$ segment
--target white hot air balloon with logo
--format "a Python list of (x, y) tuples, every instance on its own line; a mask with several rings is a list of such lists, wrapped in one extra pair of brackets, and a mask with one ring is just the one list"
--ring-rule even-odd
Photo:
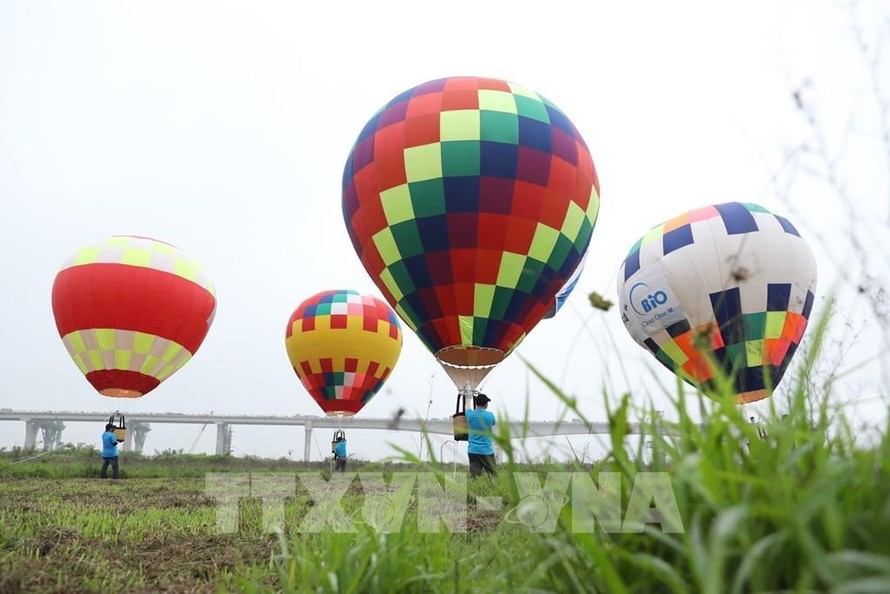
[(620, 268), (617, 281), (620, 310), (625, 326), (633, 339), (677, 375), (712, 397), (721, 392), (721, 378), (728, 379), (738, 403), (754, 402), (769, 396), (780, 382), (802, 340), (813, 307), (817, 278), (816, 261), (810, 248), (789, 220), (755, 204), (730, 202), (693, 209), (650, 229), (631, 249)]

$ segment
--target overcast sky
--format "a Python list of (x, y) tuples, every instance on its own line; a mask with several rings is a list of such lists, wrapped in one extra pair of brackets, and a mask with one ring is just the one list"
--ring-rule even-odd
[[(836, 193), (805, 174), (806, 162), (787, 158), (812, 135), (790, 96), (799, 87), (818, 108), (827, 143), (851, 156), (838, 167), (860, 210), (883, 222), (887, 216), (887, 162), (878, 139), (875, 108), (868, 103), (871, 81), (850, 33), (856, 22), (873, 38), (876, 25), (888, 22), (885, 2), (863, 2), (852, 13), (845, 4), (824, 1), (681, 2), (408, 2), (263, 2), (0, 2), (0, 319), (0, 403), (11, 409), (113, 411), (120, 401), (98, 396), (71, 361), (55, 328), (50, 301), (52, 283), (61, 264), (76, 247), (115, 234), (141, 234), (172, 243), (202, 262), (217, 288), (218, 308), (213, 326), (195, 358), (157, 389), (122, 411), (321, 415), (289, 365), (284, 345), (285, 323), (299, 302), (320, 290), (348, 288), (379, 295), (348, 240), (341, 209), (341, 175), (349, 150), (365, 122), (394, 95), (429, 79), (459, 75), (487, 76), (515, 81), (549, 98), (569, 116), (589, 145), (601, 183), (601, 208), (585, 269), (574, 294), (556, 318), (543, 321), (483, 385), (495, 412), (521, 418), (527, 397), (532, 419), (556, 419), (563, 408), (541, 383), (529, 378), (522, 356), (580, 401), (581, 410), (592, 420), (604, 419), (603, 395), (632, 390), (638, 403), (665, 404), (657, 386), (673, 387), (673, 376), (627, 336), (616, 308), (606, 313), (590, 309), (586, 295), (595, 290), (616, 301), (616, 272), (629, 247), (650, 227), (691, 208), (732, 200), (756, 202), (791, 218), (819, 252), (819, 295), (830, 291), (836, 264), (851, 261)], [(383, 390), (359, 414), (370, 417), (388, 416), (402, 406), (413, 416), (446, 417), (453, 412), (455, 387), (405, 324), (405, 341), (399, 362)], [(302, 430), (235, 428), (234, 453), (275, 456), (302, 454)], [(155, 426), (146, 443), (146, 452), (171, 448), (212, 452), (214, 428)], [(856, 391), (880, 393), (879, 368), (871, 358), (879, 338), (865, 329), (844, 365), (864, 364)], [(370, 459), (391, 453), (384, 441), (415, 448), (416, 436), (354, 431), (351, 452)], [(101, 428), (69, 424), (63, 440), (97, 442)], [(25, 430), (21, 423), (0, 423), (0, 447), (20, 444)], [(316, 436), (315, 458), (327, 450), (327, 432)], [(589, 439), (572, 440), (579, 451)]]

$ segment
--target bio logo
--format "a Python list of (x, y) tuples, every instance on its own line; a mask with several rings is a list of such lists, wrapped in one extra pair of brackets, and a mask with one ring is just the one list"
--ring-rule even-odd
[(629, 293), (629, 299), (634, 310), (638, 315), (642, 316), (654, 310), (668, 301), (667, 293), (663, 290), (651, 291), (647, 284), (640, 282), (632, 286)]

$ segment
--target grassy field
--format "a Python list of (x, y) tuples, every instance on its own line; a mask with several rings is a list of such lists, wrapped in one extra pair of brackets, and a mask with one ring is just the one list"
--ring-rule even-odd
[[(262, 499), (245, 497), (239, 501), (237, 531), (223, 534), (217, 530), (217, 499), (207, 495), (204, 473), (208, 469), (238, 479), (248, 474), (252, 478), (310, 475), (324, 481), (330, 475), (322, 466), (308, 467), (291, 463), (229, 459), (215, 462), (199, 455), (155, 461), (136, 457), (122, 460), (122, 480), (99, 480), (97, 457), (87, 458), (88, 451), (49, 456), (16, 464), (15, 456), (7, 456), (0, 472), (6, 474), (0, 486), (0, 592), (157, 591), (321, 591), (468, 590), (471, 578), (482, 568), (513, 568), (506, 574), (518, 589), (523, 582), (532, 553), (520, 546), (528, 534), (520, 524), (503, 522), (503, 513), (468, 506), (464, 532), (418, 533), (415, 506), (399, 531), (388, 535), (362, 522), (362, 504), (369, 493), (358, 478), (341, 501), (350, 518), (357, 520), (352, 532), (338, 533), (331, 525), (318, 532), (300, 533), (301, 523), (314, 501), (295, 479), (296, 493), (284, 500), (281, 532), (264, 524)], [(412, 477), (409, 464), (394, 468), (366, 463), (357, 467), (362, 477), (377, 473), (391, 481), (393, 473)], [(472, 487), (475, 492), (497, 497), (500, 484), (483, 480)]]
[[(461, 483), (464, 471), (413, 460), (407, 453), (402, 463), (352, 465), (347, 484), (321, 482), (330, 477), (327, 465), (304, 466), (289, 462), (169, 455), (153, 458), (123, 457), (121, 481), (99, 481), (98, 453), (86, 449), (28, 459), (25, 452), (3, 453), (0, 463), (0, 592), (220, 592), (663, 592), (814, 592), (857, 593), (890, 592), (890, 444), (887, 432), (865, 444), (825, 397), (800, 389), (760, 427), (752, 425), (730, 401), (687, 402), (681, 389), (675, 401), (677, 422), (656, 428), (651, 464), (644, 464), (641, 451), (628, 452), (625, 437), (628, 420), (643, 413), (631, 409), (629, 396), (609, 412), (611, 453), (593, 466), (503, 464), (496, 479)], [(217, 494), (247, 492), (228, 513), (219, 512)], [(520, 442), (503, 433), (496, 436), (510, 457)], [(703, 407), (703, 427), (686, 415), (687, 406)], [(667, 489), (636, 489), (653, 477), (667, 481)], [(335, 506), (321, 496), (331, 492)]]

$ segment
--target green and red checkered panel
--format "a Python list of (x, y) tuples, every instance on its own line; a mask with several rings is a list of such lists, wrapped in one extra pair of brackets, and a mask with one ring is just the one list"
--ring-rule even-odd
[(347, 160), (343, 180), (343, 212), (350, 238), (367, 271), (390, 303), (433, 353), (454, 346), (489, 347), (508, 354), (550, 309), (557, 291), (565, 285), (586, 250), (597, 218), (599, 204), (598, 183), (593, 161), (579, 132), (559, 109), (539, 94), (507, 81), (458, 76), (424, 83), (397, 96), (371, 119), (360, 134)]

